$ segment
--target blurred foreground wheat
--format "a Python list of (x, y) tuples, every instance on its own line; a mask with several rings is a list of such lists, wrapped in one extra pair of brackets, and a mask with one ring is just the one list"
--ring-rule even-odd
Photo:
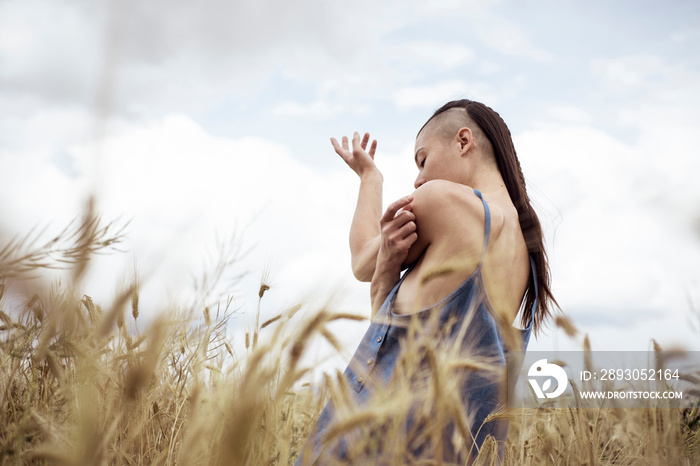
[[(408, 353), (392, 387), (379, 391), (373, 404), (353, 410), (340, 374), (329, 375), (317, 386), (300, 383), (310, 368), (303, 366), (303, 356), (316, 335), (340, 349), (327, 324), (334, 321), (358, 318), (326, 308), (312, 311), (296, 305), (259, 324), (245, 335), (245, 354), (235, 354), (226, 325), (232, 313), (231, 300), (198, 309), (195, 318), (183, 308), (157, 318), (141, 332), (135, 324), (144, 311), (140, 309), (138, 276), (112, 303), (99, 303), (74, 291), (91, 255), (116, 246), (123, 232), (103, 225), (89, 212), (83, 221), (71, 225), (59, 236), (43, 244), (35, 238), (8, 242), (0, 253), (0, 463), (5, 464), (68, 464), (72, 465), (145, 464), (287, 465), (294, 462), (313, 424), (331, 395), (339, 409), (339, 419), (328, 436), (353, 435), (353, 464), (373, 464), (379, 460), (378, 440), (385, 445), (380, 459), (390, 464), (404, 464), (408, 439), (399, 422), (410, 404), (423, 399), (426, 421), (423, 436), (429, 438), (449, 419), (458, 425), (455, 441), (469, 450), (464, 423), (468, 413), (461, 411), (451, 390), (450, 371), (480, 363), (446, 360), (429, 344), (417, 345), (430, 362), (429, 383), (416, 383), (415, 353)], [(503, 463), (510, 465), (577, 464), (599, 465), (700, 464), (699, 410), (656, 410), (550, 409), (507, 410), (497, 415), (511, 420)], [(14, 284), (45, 267), (68, 266), (71, 277), (47, 289), (40, 286), (28, 293)], [(495, 443), (486, 441), (475, 463), (492, 464), (497, 461)], [(261, 283), (258, 300), (263, 300), (269, 284)], [(433, 464), (428, 459), (415, 458), (416, 464)], [(382, 439), (372, 434), (382, 428)]]

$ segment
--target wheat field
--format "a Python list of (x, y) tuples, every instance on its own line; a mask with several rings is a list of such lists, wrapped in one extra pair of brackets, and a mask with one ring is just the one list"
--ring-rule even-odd
[[(57, 237), (43, 243), (31, 235), (3, 243), (0, 255), (0, 458), (1, 464), (122, 465), (293, 465), (314, 423), (329, 397), (338, 408), (338, 421), (328, 433), (329, 439), (352, 435), (351, 464), (447, 464), (431, 459), (439, 456), (439, 441), (422, 459), (405, 456), (409, 439), (400, 426), (407, 407), (419, 405), (426, 427), (420, 434), (428, 440), (439, 434), (445, 421), (457, 424), (456, 448), (468, 453), (471, 448), (464, 425), (468, 415), (452, 393), (454, 368), (480, 367), (480, 361), (453, 361), (421, 339), (401, 362), (401, 371), (367, 406), (355, 407), (345, 393), (346, 387), (339, 373), (326, 374), (320, 383), (304, 383), (311, 367), (305, 366), (304, 356), (317, 336), (340, 350), (338, 341), (329, 328), (330, 322), (358, 319), (357, 315), (335, 312), (330, 305), (319, 310), (293, 304), (265, 322), (259, 322), (245, 334), (245, 352), (237, 354), (230, 340), (229, 321), (234, 311), (229, 298), (207, 306), (183, 306), (143, 324), (138, 317), (152, 310), (139, 309), (140, 284), (136, 276), (111, 303), (95, 303), (88, 294), (76, 293), (92, 254), (108, 251), (121, 241), (124, 231), (105, 225), (89, 211), (84, 220), (75, 222)], [(700, 409), (539, 409), (504, 410), (496, 416), (511, 420), (502, 463), (508, 465), (700, 465)], [(65, 278), (50, 286), (16, 287), (29, 274), (56, 267), (65, 267)], [(475, 464), (498, 464), (498, 446), (488, 439), (476, 456)], [(427, 356), (431, 360), (429, 378), (419, 376), (415, 358)], [(264, 281), (258, 291), (258, 306), (272, 290)], [(556, 324), (573, 332), (570, 321), (559, 319)], [(375, 434), (381, 429), (382, 449)]]

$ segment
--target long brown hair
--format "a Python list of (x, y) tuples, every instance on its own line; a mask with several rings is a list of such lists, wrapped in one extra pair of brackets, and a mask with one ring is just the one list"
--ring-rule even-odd
[(534, 318), (533, 331), (538, 332), (544, 322), (551, 316), (553, 306), (559, 307), (550, 289), (550, 272), (547, 255), (544, 246), (544, 236), (540, 222), (527, 194), (525, 181), (509, 129), (498, 113), (480, 102), (464, 99), (449, 102), (437, 110), (428, 121), (451, 109), (464, 109), (469, 117), (481, 130), (491, 143), (497, 165), (512, 201), (518, 212), (520, 226), (526, 242), (528, 251), (532, 256), (535, 263), (537, 279), (537, 291), (531, 278), (525, 294), (525, 307), (521, 316), (521, 324), (524, 328), (529, 324), (537, 293), (539, 298)]

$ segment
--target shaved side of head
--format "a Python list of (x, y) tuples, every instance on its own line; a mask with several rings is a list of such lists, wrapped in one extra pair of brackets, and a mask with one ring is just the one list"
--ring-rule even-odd
[(425, 130), (433, 132), (441, 139), (443, 143), (448, 143), (456, 138), (460, 129), (466, 127), (472, 131), (478, 151), (483, 155), (484, 159), (495, 163), (494, 151), (490, 142), (476, 122), (469, 116), (466, 109), (462, 108), (452, 108), (431, 118), (421, 129), (418, 134)]

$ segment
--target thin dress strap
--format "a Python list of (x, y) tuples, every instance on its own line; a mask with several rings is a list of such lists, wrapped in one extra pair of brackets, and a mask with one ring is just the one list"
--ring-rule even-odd
[(482, 194), (479, 190), (473, 188), (475, 193), (481, 200), (484, 206), (485, 217), (484, 234), (484, 242), (483, 249), (478, 268), (481, 269), (487, 250), (489, 241), (490, 233), (490, 219), (490, 211), (489, 207)]

